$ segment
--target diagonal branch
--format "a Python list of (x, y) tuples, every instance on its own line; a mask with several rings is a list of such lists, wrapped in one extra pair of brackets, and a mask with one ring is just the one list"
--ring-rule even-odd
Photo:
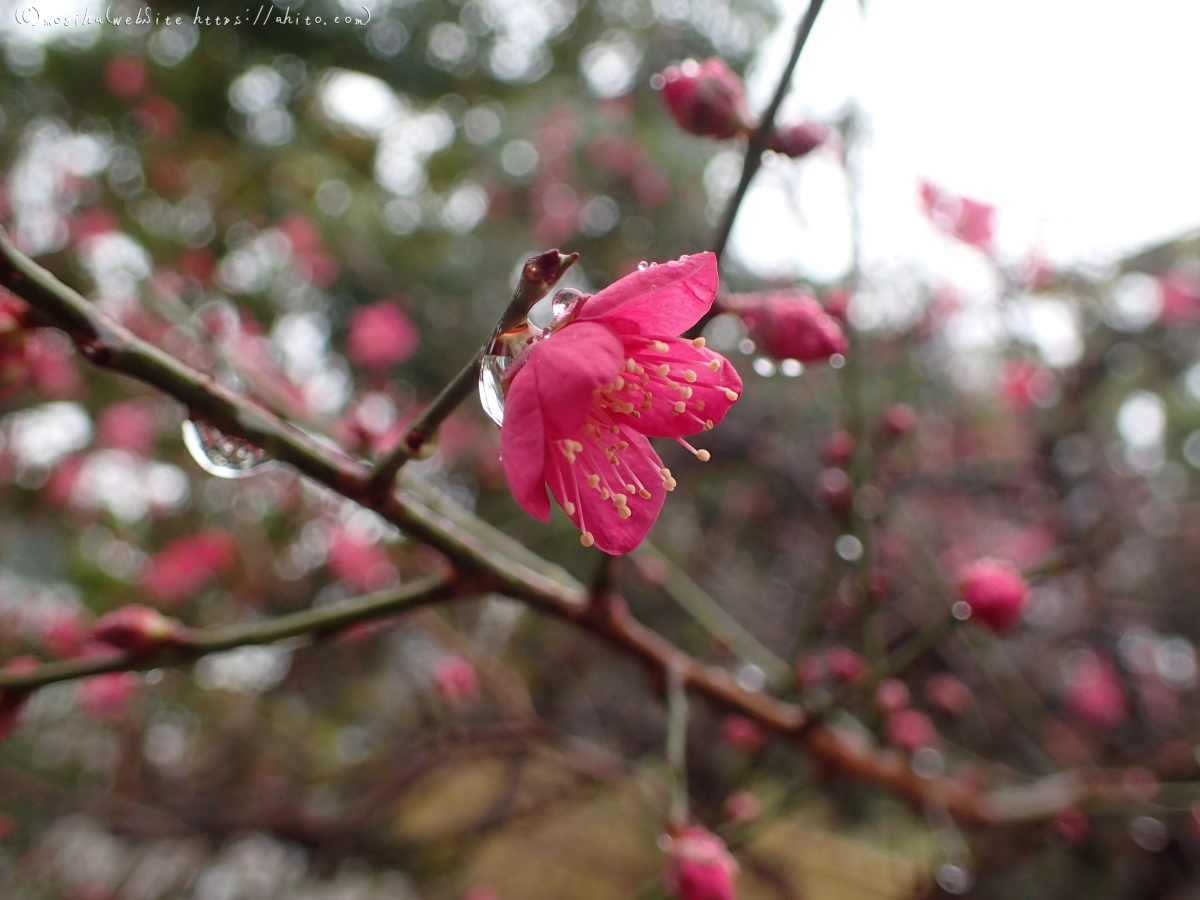
[[(412, 471), (401, 473), (402, 490), (379, 491), (371, 486), (371, 468), (337, 450), (333, 450), (253, 402), (230, 391), (128, 331), (19, 251), (0, 229), (0, 284), (23, 298), (70, 336), (82, 354), (95, 364), (152, 385), (188, 405), (190, 414), (260, 446), (321, 484), (377, 512), (404, 531), (444, 553), (462, 576), (473, 575), (471, 592), (498, 591), (581, 628), (655, 672), (678, 670), (682, 684), (786, 737), (790, 737), (838, 771), (882, 786), (920, 805), (938, 803), (958, 819), (977, 824), (1002, 824), (1050, 818), (1063, 808), (1091, 800), (1136, 802), (1142, 787), (1122, 770), (1067, 774), (990, 794), (953, 778), (921, 779), (902, 758), (811, 720), (800, 706), (744, 689), (722, 668), (704, 665), (634, 620), (618, 596), (588, 604), (586, 589), (562, 569), (543, 559), (460, 507)], [(55, 663), (41, 669), (41, 680), (0, 682), (23, 689), (61, 679), (138, 666), (129, 661), (109, 668), (76, 670), (51, 667), (100, 665), (96, 662)], [(272, 641), (280, 638), (277, 620), (259, 626)], [(297, 634), (323, 630), (309, 619)], [(326, 609), (301, 615), (330, 614)]]
[(747, 146), (740, 180), (724, 211), (713, 246), (714, 253), (720, 258), (724, 252), (738, 211), (753, 178), (761, 166), (763, 154), (767, 148), (774, 126), (776, 116), (791, 86), (793, 73), (822, 6), (824, 0), (810, 0), (809, 6), (799, 24), (790, 56), (770, 102), (764, 111), (760, 123), (752, 135)]

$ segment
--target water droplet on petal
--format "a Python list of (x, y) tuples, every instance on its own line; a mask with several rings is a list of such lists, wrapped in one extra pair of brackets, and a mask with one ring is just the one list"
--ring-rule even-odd
[(552, 301), (552, 312), (554, 319), (550, 327), (551, 332), (566, 324), (577, 315), (583, 303), (587, 298), (583, 293), (575, 289), (565, 288), (557, 292)]
[(504, 405), (503, 374), (513, 360), (507, 356), (488, 354), (481, 360), (479, 391), (481, 404), (487, 416), (498, 426), (503, 426)]
[(187, 420), (182, 425), (182, 435), (185, 446), (196, 463), (205, 471), (214, 476), (227, 479), (243, 478), (257, 473), (276, 464), (275, 460), (269, 458), (264, 450), (241, 438), (227, 435), (207, 423)]
[(650, 266), (646, 261), (642, 261), (638, 263), (637, 269), (640, 271), (644, 271)]

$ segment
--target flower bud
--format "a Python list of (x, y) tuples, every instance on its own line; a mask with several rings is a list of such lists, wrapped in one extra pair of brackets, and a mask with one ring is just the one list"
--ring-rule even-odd
[(907, 707), (911, 701), (910, 691), (903, 681), (893, 678), (889, 678), (881, 682), (876, 688), (874, 696), (875, 706), (883, 713), (889, 715)]
[(668, 888), (678, 900), (736, 900), (734, 881), (738, 866), (722, 839), (699, 826), (686, 826), (674, 836), (670, 851), (670, 860), (665, 880)]
[(1126, 717), (1126, 700), (1125, 693), (1113, 663), (1107, 657), (1085, 651), (1075, 657), (1070, 667), (1066, 692), (1066, 704), (1071, 713), (1079, 719), (1101, 728), (1113, 728)]
[(959, 588), (962, 598), (971, 609), (972, 617), (994, 631), (1003, 631), (1009, 629), (1020, 619), (1025, 607), (1028, 594), (1028, 584), (1018, 571), (1008, 563), (992, 559), (981, 559), (970, 564), (960, 573)]
[(176, 620), (165, 616), (157, 610), (146, 606), (132, 604), (120, 608), (102, 617), (92, 628), (91, 636), (97, 640), (127, 652), (134, 656), (145, 656), (165, 646), (178, 646), (187, 643), (189, 639), (187, 631), (181, 623)]
[(438, 694), (453, 704), (460, 704), (474, 698), (478, 692), (478, 680), (473, 666), (461, 657), (450, 655), (439, 661), (434, 672), (434, 685)]
[(806, 121), (795, 125), (778, 127), (771, 134), (768, 146), (773, 151), (795, 158), (806, 155), (826, 141), (830, 130), (817, 122)]
[(751, 753), (755, 752), (763, 746), (766, 737), (762, 728), (756, 723), (744, 716), (738, 715), (732, 715), (724, 720), (722, 727), (722, 737), (725, 742), (735, 748)]
[(671, 66), (662, 73), (663, 81), (662, 91), (665, 102), (672, 116), (683, 129), (693, 134), (723, 139), (730, 138), (751, 127), (753, 118), (746, 103), (743, 82), (720, 57), (713, 57), (702, 63), (689, 59), (677, 66)]
[(898, 711), (889, 716), (887, 723), (887, 737), (892, 743), (908, 751), (914, 751), (923, 747), (935, 746), (941, 742), (935, 727), (929, 716), (918, 710), (907, 708)]
[(848, 475), (844, 470), (837, 468), (831, 468), (823, 471), (819, 476), (816, 491), (816, 501), (818, 505), (840, 515), (845, 515), (849, 514), (852, 492), (852, 486)]
[(896, 403), (887, 407), (883, 415), (882, 426), (885, 434), (893, 438), (903, 436), (909, 432), (916, 426), (918, 419), (917, 414), (911, 406), (905, 403)]
[(842, 645), (836, 645), (828, 650), (826, 657), (827, 668), (832, 678), (840, 683), (853, 683), (859, 680), (866, 670), (866, 664), (862, 656), (849, 648)]
[(801, 293), (772, 293), (768, 294), (735, 295), (727, 298), (724, 308), (742, 317), (756, 343), (777, 359), (794, 359), (804, 362), (816, 362), (847, 351), (848, 342), (837, 321), (825, 311), (814, 298)]
[(855, 438), (847, 431), (839, 429), (830, 435), (823, 448), (823, 456), (830, 465), (837, 466), (844, 465), (852, 458), (855, 447)]
[(957, 677), (948, 673), (940, 673), (931, 677), (925, 687), (925, 698), (930, 705), (952, 715), (961, 715), (970, 705), (972, 698), (971, 690)]
[(740, 790), (729, 793), (723, 806), (725, 816), (732, 821), (742, 823), (753, 821), (761, 816), (763, 809), (762, 801), (755, 795), (748, 791)]

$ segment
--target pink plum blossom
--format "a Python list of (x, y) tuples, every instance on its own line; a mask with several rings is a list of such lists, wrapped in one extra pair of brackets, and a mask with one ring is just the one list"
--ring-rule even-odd
[(678, 900), (736, 900), (734, 880), (739, 867), (721, 838), (698, 826), (686, 826), (675, 835), (670, 848), (670, 862), (666, 877), (667, 886)]
[(973, 199), (956, 195), (929, 182), (922, 182), (920, 189), (922, 203), (926, 214), (934, 225), (946, 233), (968, 244), (987, 251), (991, 249), (994, 230), (993, 220), (995, 212), (994, 206)]
[(1066, 705), (1073, 715), (1084, 721), (1102, 728), (1111, 728), (1123, 721), (1127, 712), (1126, 696), (1114, 664), (1106, 656), (1089, 652), (1082, 652), (1073, 660), (1066, 688)]
[(582, 532), (581, 542), (617, 556), (638, 546), (656, 521), (666, 494), (677, 482), (650, 445), (648, 437), (673, 437), (705, 462), (709, 452), (692, 448), (682, 437), (712, 428), (740, 396), (742, 381), (728, 360), (706, 348), (702, 337), (690, 341), (676, 336), (696, 323), (711, 306), (719, 283), (715, 256), (708, 252), (633, 272), (593, 296), (583, 298), (521, 352), (505, 374), (506, 397), (500, 450), (507, 480), (519, 504), (532, 515), (546, 522), (551, 510), (545, 487)]
[(466, 660), (459, 656), (449, 655), (441, 659), (435, 668), (433, 676), (435, 688), (438, 694), (453, 704), (460, 704), (474, 698), (478, 693), (478, 680), (474, 667)]

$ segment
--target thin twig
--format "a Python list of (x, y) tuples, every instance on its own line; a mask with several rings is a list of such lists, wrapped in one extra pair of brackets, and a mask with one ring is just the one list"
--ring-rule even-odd
[(761, 165), (762, 155), (767, 148), (774, 126), (776, 115), (791, 86), (792, 77), (799, 58), (823, 4), (823, 0), (810, 0), (809, 7), (799, 24), (790, 56), (770, 102), (762, 115), (759, 125), (749, 139), (743, 163), (741, 178), (723, 213), (712, 249), (719, 259), (724, 253), (739, 209), (751, 182)]
[(492, 337), (510, 331), (525, 322), (531, 308), (547, 294), (579, 257), (578, 253), (564, 254), (555, 248), (528, 259), (522, 269), (521, 279), (494, 332), (476, 354), (440, 392), (425, 410), (407, 428), (394, 448), (376, 463), (369, 480), (370, 490), (385, 491), (391, 486), (397, 473), (408, 461), (417, 456), (445, 420), (477, 386), (483, 357), (491, 349)]
[(111, 672), (145, 670), (167, 666), (177, 666), (208, 654), (242, 646), (270, 644), (288, 638), (305, 635), (320, 636), (338, 632), (358, 623), (407, 611), (463, 594), (451, 572), (443, 572), (387, 590), (370, 594), (341, 603), (281, 616), (247, 625), (218, 627), (193, 632), (186, 644), (139, 656), (125, 653), (50, 662), (24, 672), (8, 672), (0, 670), (0, 689), (23, 691), (58, 682)]

